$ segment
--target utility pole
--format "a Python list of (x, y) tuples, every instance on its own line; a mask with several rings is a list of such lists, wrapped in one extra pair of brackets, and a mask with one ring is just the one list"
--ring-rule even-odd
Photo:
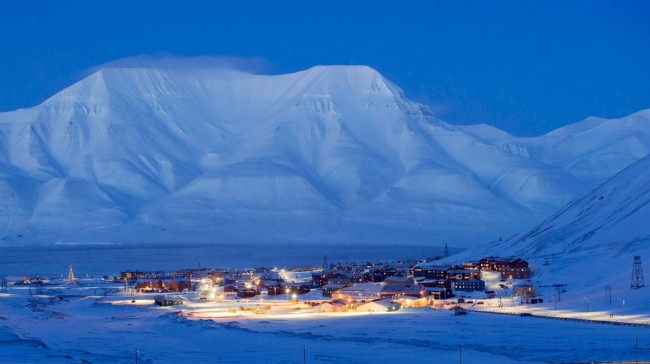
[(306, 364), (306, 343), (303, 347), (303, 364)]
[(462, 364), (462, 343), (459, 343), (459, 364)]
[(611, 286), (605, 286), (606, 300), (606, 304), (611, 304)]

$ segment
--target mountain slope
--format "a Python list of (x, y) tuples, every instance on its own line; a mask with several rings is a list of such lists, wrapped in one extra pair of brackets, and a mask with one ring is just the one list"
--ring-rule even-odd
[[(538, 285), (565, 284), (567, 292), (562, 299), (562, 307), (583, 310), (587, 298), (592, 298), (592, 310), (628, 314), (632, 312), (647, 313), (647, 301), (650, 297), (647, 279), (645, 288), (635, 289), (631, 288), (632, 264), (635, 256), (640, 256), (647, 276), (647, 258), (650, 254), (650, 169), (650, 155), (636, 162), (581, 198), (575, 200), (526, 233), (505, 241), (486, 244), (449, 258), (453, 263), (489, 256), (517, 256), (525, 258), (532, 264), (535, 275), (532, 280)], [(604, 286), (610, 286), (613, 303), (602, 300)], [(552, 298), (547, 293), (546, 300)]]
[[(487, 135), (494, 144), (514, 154), (524, 156), (543, 163), (559, 167), (579, 179), (588, 186), (595, 187), (614, 175), (627, 166), (650, 153), (650, 110), (644, 110), (622, 118), (610, 120), (592, 117), (580, 122), (563, 127), (539, 137), (525, 138), (510, 137), (499, 133), (493, 128), (489, 130), (473, 131), (477, 135)], [(476, 128), (476, 126), (469, 126), (465, 128)]]
[(617, 254), (627, 250), (631, 254), (640, 249), (650, 249), (650, 171), (650, 156), (646, 156), (625, 169), (598, 187), (581, 197), (572, 201), (524, 234), (518, 234), (505, 241), (486, 244), (469, 251), (455, 258), (464, 259), (471, 256), (486, 255), (515, 255), (532, 259), (538, 257), (570, 255), (602, 250)]
[(285, 75), (254, 75), (226, 69), (104, 69), (65, 89), (37, 107), (0, 114), (0, 196), (8, 202), (0, 215), (7, 242), (97, 241), (142, 242), (224, 242), (331, 241), (357, 243), (430, 243), (448, 241), (467, 246), (522, 230), (586, 190), (583, 183), (562, 168), (505, 150), (493, 139), (481, 138), (434, 118), (427, 108), (405, 99), (401, 90), (374, 70), (363, 66), (328, 66)]
[(519, 239), (513, 248), (517, 248), (517, 254), (534, 255), (578, 252), (599, 249), (603, 247), (612, 247), (618, 242), (625, 243), (619, 248), (635, 250), (631, 246), (644, 241), (646, 250), (650, 241), (650, 174), (650, 157), (645, 157), (627, 168), (608, 181), (585, 196), (572, 202)]

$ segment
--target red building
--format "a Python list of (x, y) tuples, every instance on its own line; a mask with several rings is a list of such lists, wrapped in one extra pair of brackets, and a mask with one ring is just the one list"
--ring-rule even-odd
[(135, 289), (141, 292), (179, 292), (192, 290), (192, 284), (189, 278), (177, 278), (175, 279), (138, 279), (136, 283)]
[(501, 278), (504, 279), (526, 279), (530, 278), (530, 270), (528, 267), (514, 268), (509, 267), (505, 267), (501, 269)]
[(481, 270), (499, 271), (503, 268), (524, 268), (528, 267), (528, 262), (520, 258), (512, 257), (503, 258), (497, 257), (489, 257), (483, 258), (479, 261), (479, 266)]
[(502, 279), (526, 279), (530, 277), (530, 271), (528, 262), (520, 258), (512, 257), (505, 258), (495, 257), (482, 258), (479, 262), (480, 270), (500, 271)]

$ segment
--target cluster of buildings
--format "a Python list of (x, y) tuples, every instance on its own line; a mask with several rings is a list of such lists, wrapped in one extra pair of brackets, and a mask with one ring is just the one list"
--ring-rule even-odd
[[(314, 280), (323, 283), (322, 288), (323, 296), (349, 301), (358, 302), (388, 298), (399, 302), (406, 307), (411, 306), (436, 305), (436, 301), (444, 300), (454, 297), (459, 293), (481, 291), (489, 295), (494, 293), (490, 290), (486, 291), (486, 283), (483, 276), (488, 276), (493, 280), (495, 276), (500, 280), (511, 280), (528, 279), (531, 273), (527, 261), (517, 257), (502, 258), (498, 257), (487, 257), (477, 261), (471, 261), (459, 266), (451, 265), (446, 266), (410, 261), (401, 262), (401, 266), (386, 266), (379, 269), (354, 272), (351, 276), (338, 270), (325, 270), (318, 273)], [(445, 303), (439, 302), (440, 306)]]
[[(486, 291), (485, 276), (504, 280), (527, 279), (531, 273), (527, 261), (516, 257), (487, 257), (477, 261), (467, 262), (462, 265), (443, 266), (416, 260), (406, 260), (377, 263), (365, 263), (333, 264), (322, 267), (296, 267), (286, 270), (263, 268), (240, 270), (224, 270), (203, 268), (164, 272), (125, 271), (115, 278), (137, 292), (198, 292), (201, 300), (218, 300), (229, 295), (242, 299), (250, 299), (259, 295), (293, 299), (314, 289), (321, 289), (323, 298), (331, 301), (319, 304), (319, 311), (344, 311), (349, 309), (364, 310), (394, 310), (403, 307), (434, 305), (439, 301), (455, 297), (460, 292)], [(178, 300), (165, 301), (161, 298), (161, 305), (178, 304)]]
[(174, 271), (123, 271), (117, 276), (113, 278), (113, 281), (125, 284), (127, 290), (144, 293), (155, 292), (186, 292), (196, 290), (196, 278), (209, 274), (212, 270), (205, 268), (189, 269)]
[(431, 286), (438, 287), (451, 288), (455, 291), (463, 291), (467, 292), (476, 291), (484, 291), (486, 287), (482, 276), (492, 276), (497, 272), (501, 280), (513, 280), (526, 279), (530, 278), (531, 272), (527, 261), (517, 257), (509, 257), (505, 258), (495, 257), (486, 257), (476, 261), (466, 262), (459, 266), (422, 265), (414, 268), (413, 272), (413, 276)]

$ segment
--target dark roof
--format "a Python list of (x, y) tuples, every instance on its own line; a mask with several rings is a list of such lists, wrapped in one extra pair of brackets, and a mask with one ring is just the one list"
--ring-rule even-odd
[(328, 302), (329, 303), (336, 306), (345, 306), (349, 303), (348, 302), (342, 299), (338, 299)]
[(330, 283), (323, 286), (323, 289), (327, 288), (328, 289), (340, 289), (346, 287), (345, 285)]

